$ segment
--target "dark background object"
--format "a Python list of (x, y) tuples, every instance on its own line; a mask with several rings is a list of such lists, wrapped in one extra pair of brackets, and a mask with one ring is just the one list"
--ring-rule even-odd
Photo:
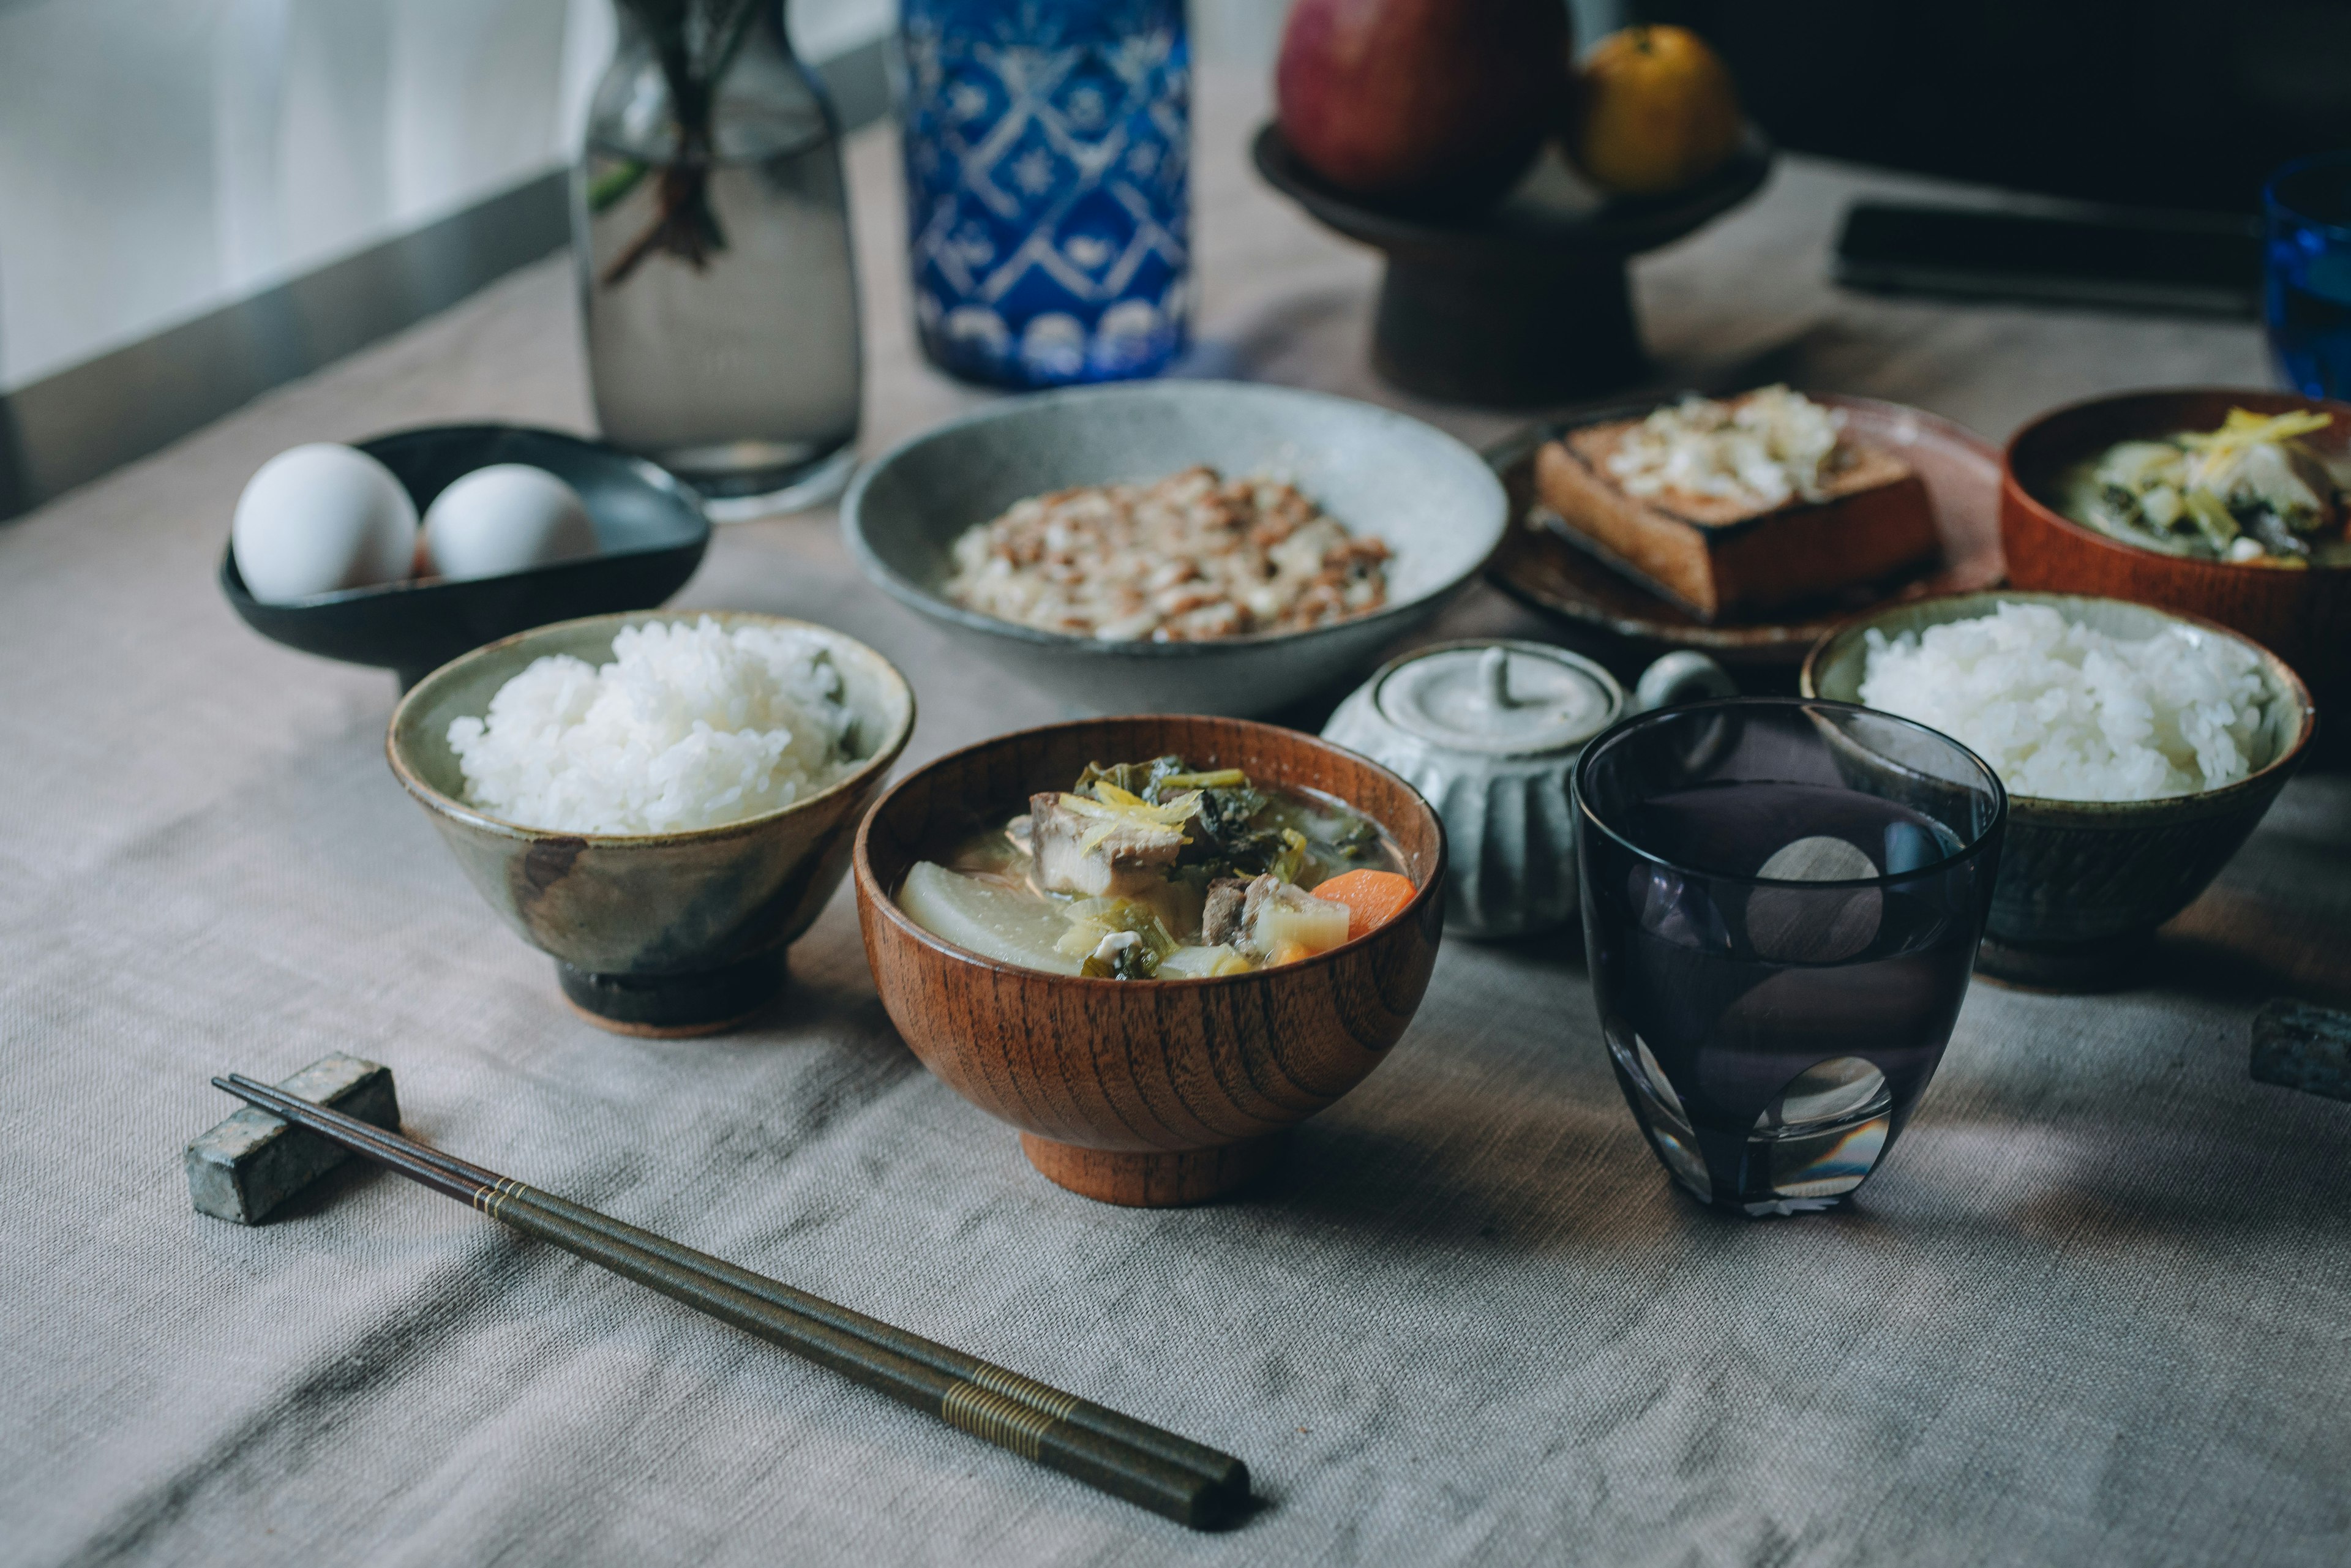
[(1864, 201), (1849, 208), (1836, 248), (1837, 281), (1844, 286), (1883, 292), (2112, 307), (2252, 319), (2260, 314), (2262, 285), (2260, 229), (2255, 221), (2220, 214), (2164, 214), (2094, 208), (2074, 216), (1930, 207)]
[(548, 470), (572, 486), (587, 507), (603, 551), (596, 556), (493, 577), (459, 581), (409, 581), (340, 591), (287, 603), (262, 603), (247, 592), (230, 549), (225, 548), (218, 578), (240, 617), (262, 634), (288, 646), (333, 659), (392, 669), (403, 690), (440, 664), (487, 642), (554, 621), (656, 607), (691, 578), (709, 543), (711, 526), (695, 492), (655, 465), (607, 445), (551, 431), (493, 424), (426, 427), (356, 444), (398, 476), (421, 515), (441, 490), (464, 475), (496, 463), (523, 463)]
[(1855, 206), (1838, 245), (1838, 280), (1851, 287), (1921, 294), (2243, 317), (2258, 314), (2261, 263), (2256, 214), (2264, 176), (2287, 160), (2351, 141), (2351, 6), (2339, 0), (1955, 0), (1935, 5), (1888, 5), (1877, 0), (1635, 0), (1638, 20), (1681, 22), (1706, 36), (1731, 65), (1750, 116), (1787, 149), (2084, 203), (2058, 215)]
[(2252, 215), (2265, 173), (2289, 158), (2351, 143), (2351, 5), (2337, 0), (1949, 0), (1938, 5), (1894, 5), (1869, 0), (1635, 0), (1636, 20), (1681, 22), (1706, 36), (1734, 70), (1750, 117), (1787, 149), (2106, 204)]
[(1405, 391), (1442, 402), (1492, 407), (1538, 407), (1614, 391), (1640, 381), (1646, 368), (1625, 271), (1629, 258), (1680, 238), (1755, 193), (1770, 170), (1773, 148), (1751, 130), (1725, 166), (1688, 189), (1654, 199), (1618, 198), (1585, 210), (1550, 201), (1539, 178), (1497, 208), (1455, 219), (1404, 214), (1337, 190), (1305, 168), (1273, 124), (1261, 129), (1252, 147), (1256, 166), (1266, 180), (1337, 233), (1381, 249), (1387, 256), (1376, 309), (1372, 361), (1382, 379)]

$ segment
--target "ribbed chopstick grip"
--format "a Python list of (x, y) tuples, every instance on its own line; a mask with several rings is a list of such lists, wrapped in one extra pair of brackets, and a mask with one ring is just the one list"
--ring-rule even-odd
[(214, 1084), (471, 1205), (502, 1223), (551, 1243), (934, 1414), (967, 1432), (1197, 1529), (1232, 1522), (1249, 1504), (1247, 1467), (1237, 1458), (617, 1220), (237, 1074)]
[(986, 1441), (1186, 1524), (1201, 1529), (1223, 1522), (1232, 1504), (1208, 1479), (1081, 1429), (962, 1377), (953, 1375), (736, 1289), (696, 1270), (597, 1234), (538, 1206), (505, 1200), (494, 1188), (477, 1188), (476, 1207), (506, 1225), (559, 1247), (941, 1418)]
[(1246, 1465), (1236, 1458), (1098, 1404), (1082, 1399), (981, 1358), (930, 1340), (566, 1200), (505, 1177), (505, 1190), (517, 1200), (530, 1203), (610, 1239), (702, 1270), (744, 1292), (891, 1350), (937, 1371), (1042, 1411), (1074, 1427), (1130, 1446), (1245, 1497), (1249, 1486)]

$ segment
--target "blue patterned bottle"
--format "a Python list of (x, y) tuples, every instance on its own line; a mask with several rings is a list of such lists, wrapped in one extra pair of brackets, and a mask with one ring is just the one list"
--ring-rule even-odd
[(1020, 389), (1153, 375), (1184, 350), (1189, 330), (1189, 58), (1182, 0), (903, 0), (904, 149), (914, 301), (919, 337), (930, 359), (958, 377)]

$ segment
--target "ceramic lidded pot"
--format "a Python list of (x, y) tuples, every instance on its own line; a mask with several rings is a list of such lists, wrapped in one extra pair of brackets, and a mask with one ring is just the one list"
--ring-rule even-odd
[(1520, 641), (1465, 641), (1418, 649), (1388, 664), (1341, 704), (1323, 731), (1324, 737), (1371, 758), (1409, 780), (1439, 813), (1448, 838), (1447, 930), (1472, 937), (1506, 937), (1552, 929), (1575, 917), (1579, 897), (1568, 777), (1584, 745), (1624, 716), (1702, 696), (1735, 695), (1735, 681), (1711, 659), (1689, 650), (1667, 654), (1644, 672), (1633, 696), (1599, 664), (1557, 647)]

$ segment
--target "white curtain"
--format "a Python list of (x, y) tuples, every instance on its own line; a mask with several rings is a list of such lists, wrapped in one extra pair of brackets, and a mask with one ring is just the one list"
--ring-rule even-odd
[[(0, 0), (0, 392), (25, 384), (455, 212), (565, 162), (612, 39), (611, 0)], [(892, 0), (793, 0), (794, 29), (813, 58), (830, 57), (881, 34), (893, 19)]]

